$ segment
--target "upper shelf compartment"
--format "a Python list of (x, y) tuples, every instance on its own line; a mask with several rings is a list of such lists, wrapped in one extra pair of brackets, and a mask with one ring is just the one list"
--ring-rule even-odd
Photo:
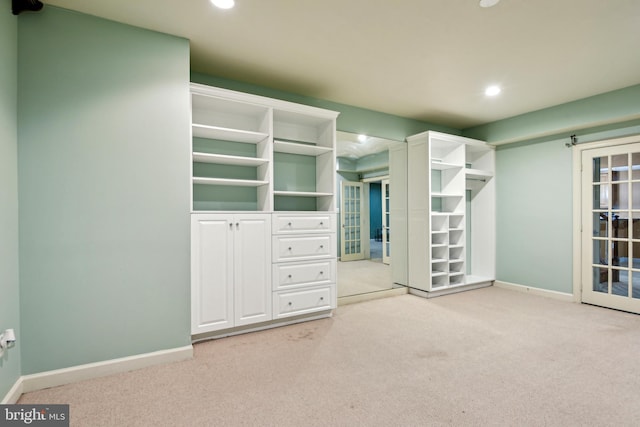
[(270, 133), (270, 124), (271, 112), (268, 107), (236, 101), (232, 101), (204, 94), (192, 93), (192, 129), (194, 137), (249, 143), (257, 143), (267, 139)]
[[(281, 143), (286, 141), (289, 145), (278, 144), (282, 147), (288, 147), (290, 150), (293, 144), (298, 144), (302, 146), (310, 144), (320, 147), (325, 147), (333, 150), (335, 146), (335, 117), (330, 115), (325, 116), (311, 115), (294, 111), (275, 109), (273, 113), (274, 139)], [(303, 154), (290, 151), (280, 151), (295, 154)], [(305, 153), (305, 155), (319, 155)]]

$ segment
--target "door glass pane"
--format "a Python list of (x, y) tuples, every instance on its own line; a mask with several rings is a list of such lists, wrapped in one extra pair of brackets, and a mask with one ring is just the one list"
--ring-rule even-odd
[(612, 269), (612, 294), (620, 296), (628, 297), (629, 281), (629, 272), (626, 270), (622, 270)]
[(612, 183), (611, 201), (612, 209), (628, 209), (629, 207), (628, 193), (629, 183)]
[(628, 242), (624, 241), (612, 241), (612, 265), (616, 266), (625, 267), (629, 267), (629, 252), (628, 254), (629, 247)]
[(606, 213), (595, 212), (597, 213), (593, 213), (593, 237), (608, 237), (608, 221), (607, 219), (608, 217)]
[(613, 213), (612, 226), (612, 237), (617, 238), (625, 238), (629, 237), (628, 222), (626, 211), (621, 213)]
[(631, 276), (632, 290), (632, 298), (639, 299), (640, 299), (640, 273), (638, 272), (632, 272), (634, 271), (630, 272)]
[(612, 181), (624, 181), (629, 180), (628, 156), (626, 153), (619, 155), (615, 155), (611, 157), (611, 173)]
[(632, 217), (632, 225), (631, 223), (632, 230), (631, 234), (633, 239), (640, 239), (640, 212), (633, 212), (631, 213)]
[(593, 240), (593, 263), (601, 265), (608, 265), (608, 240)]
[(609, 184), (604, 184), (602, 185), (594, 185), (593, 198), (593, 205), (594, 209), (608, 209), (609, 205)]
[(640, 182), (635, 182), (633, 183), (632, 184), (632, 209), (640, 209)]
[(632, 179), (635, 180), (640, 179), (640, 153), (632, 153), (631, 157), (632, 165)]
[[(640, 271), (640, 242), (633, 242), (632, 245), (632, 254), (631, 267), (635, 269), (639, 269)], [(639, 274), (637, 278), (640, 282), (640, 275)]]
[(602, 182), (608, 182), (608, 156), (593, 158), (593, 183)]
[(604, 267), (593, 267), (593, 278), (592, 282), (593, 286), (593, 291), (598, 292), (608, 293), (608, 268)]

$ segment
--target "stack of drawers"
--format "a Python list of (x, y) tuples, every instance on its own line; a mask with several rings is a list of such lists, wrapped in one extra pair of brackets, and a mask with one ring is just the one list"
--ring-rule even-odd
[(278, 319), (337, 308), (336, 278), (336, 239), (335, 214), (314, 212), (309, 214), (299, 213), (281, 213), (273, 214), (272, 232), (273, 288), (273, 318)]

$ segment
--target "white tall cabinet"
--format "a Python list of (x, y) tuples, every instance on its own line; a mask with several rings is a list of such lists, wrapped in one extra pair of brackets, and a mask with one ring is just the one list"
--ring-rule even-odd
[(201, 214), (192, 216), (192, 302), (193, 318), (192, 330), (194, 334), (207, 332), (271, 320), (272, 307), (271, 300), (271, 263), (270, 254), (271, 220), (270, 215), (257, 213), (255, 214)]
[(337, 112), (192, 83), (192, 178), (191, 183), (192, 335), (237, 333), (244, 330), (276, 326), (284, 322), (330, 315), (337, 304), (336, 277), (335, 137)]
[(407, 138), (408, 146), (408, 284), (411, 292), (426, 296), (433, 296), (490, 285), (495, 279), (495, 149), (481, 141), (438, 132), (428, 131)]

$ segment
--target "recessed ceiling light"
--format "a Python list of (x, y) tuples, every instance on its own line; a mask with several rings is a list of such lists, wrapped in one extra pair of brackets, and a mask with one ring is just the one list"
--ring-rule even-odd
[(366, 141), (367, 140), (367, 136), (363, 134), (359, 134), (357, 138), (358, 138), (358, 141), (362, 143)]
[(486, 96), (495, 96), (501, 93), (501, 89), (500, 87), (496, 85), (493, 85), (486, 88), (485, 93)]
[(211, 0), (212, 4), (217, 7), (221, 9), (229, 9), (233, 8), (235, 4), (235, 0)]
[(480, 0), (479, 4), (481, 6), (479, 7), (487, 8), (495, 6), (500, 0)]

